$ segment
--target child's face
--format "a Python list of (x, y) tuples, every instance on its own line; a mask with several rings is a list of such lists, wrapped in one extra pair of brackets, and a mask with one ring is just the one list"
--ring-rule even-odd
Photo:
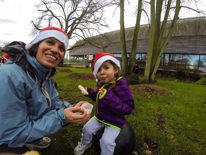
[(115, 69), (113, 65), (111, 64), (109, 60), (108, 60), (104, 62), (100, 67), (97, 73), (97, 78), (104, 83), (107, 83), (115, 80), (115, 74), (118, 73), (119, 69), (120, 68)]

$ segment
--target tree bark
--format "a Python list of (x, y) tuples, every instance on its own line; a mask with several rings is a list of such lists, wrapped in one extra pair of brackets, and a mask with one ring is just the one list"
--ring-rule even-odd
[(124, 76), (128, 75), (128, 61), (127, 57), (126, 44), (125, 33), (124, 18), (124, 0), (120, 0), (120, 42), (121, 46), (122, 60), (122, 75)]
[(155, 76), (161, 60), (162, 55), (171, 38), (173, 33), (175, 29), (178, 18), (179, 13), (181, 8), (180, 4), (181, 2), (181, 0), (177, 0), (176, 2), (175, 13), (172, 23), (166, 38), (164, 42), (163, 43), (163, 38), (164, 36), (167, 23), (169, 17), (169, 13), (171, 9), (171, 6), (172, 0), (169, 0), (167, 4), (167, 7), (162, 25), (161, 22), (161, 14), (162, 10), (163, 0), (156, 1), (156, 12), (155, 9), (155, 1), (151, 0), (151, 21), (149, 37), (149, 42), (147, 56), (145, 71), (144, 82), (147, 83), (151, 83), (155, 81)]
[(146, 63), (145, 70), (144, 81), (145, 83), (149, 83), (150, 81), (151, 66), (153, 51), (154, 43), (155, 27), (155, 1), (153, 0), (151, 0), (151, 8), (150, 12), (151, 16), (151, 22), (149, 36), (149, 41), (147, 54)]
[(138, 9), (136, 21), (134, 33), (133, 38), (132, 46), (129, 62), (129, 73), (127, 74), (131, 75), (133, 71), (134, 62), (136, 54), (137, 45), (138, 41), (138, 36), (139, 32), (140, 24), (142, 9), (142, 0), (139, 0), (138, 3)]
[(160, 49), (159, 48), (159, 53), (158, 58), (155, 65), (154, 69), (152, 73), (151, 80), (154, 81), (157, 70), (158, 69), (161, 58), (162, 55), (172, 36), (173, 33), (176, 27), (176, 25), (178, 18), (179, 13), (181, 8), (180, 3), (182, 1), (178, 0), (177, 0), (176, 5), (175, 15), (173, 20), (172, 23), (170, 30), (164, 43)]

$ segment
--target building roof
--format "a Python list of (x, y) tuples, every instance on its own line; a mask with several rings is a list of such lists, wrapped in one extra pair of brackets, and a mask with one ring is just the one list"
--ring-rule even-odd
[[(203, 55), (206, 51), (206, 46), (204, 46), (206, 39), (206, 17), (197, 17), (193, 18), (189, 18), (183, 19), (178, 20), (177, 25), (170, 42), (166, 48), (165, 51), (167, 53), (203, 53)], [(77, 42), (69, 49), (70, 51), (70, 55), (81, 55), (94, 54), (97, 52), (120, 53), (121, 53), (120, 40), (120, 31), (118, 30), (116, 31), (111, 31), (111, 32), (98, 35), (94, 36), (95, 37), (87, 38), (89, 42), (82, 40), (81, 40)], [(147, 25), (141, 25), (138, 37), (137, 52), (138, 53), (147, 53), (149, 33), (149, 24), (145, 24)], [(127, 52), (130, 53), (134, 31), (134, 27), (130, 27), (125, 30), (126, 41), (127, 47)], [(166, 30), (164, 36), (165, 37), (166, 37), (169, 31), (171, 24), (172, 24), (170, 20), (167, 24)], [(188, 51), (188, 43), (192, 46)], [(198, 46), (196, 45), (201, 46), (200, 50), (196, 48)], [(178, 50), (174, 50), (174, 48), (176, 49)]]

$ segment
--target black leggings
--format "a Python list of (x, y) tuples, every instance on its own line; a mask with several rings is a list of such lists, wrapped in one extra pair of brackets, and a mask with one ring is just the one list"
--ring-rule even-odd
[(3, 144), (1, 145), (0, 146), (0, 155), (3, 155), (4, 153), (8, 153), (6, 154), (11, 153), (22, 154), (28, 151), (31, 151), (29, 149), (24, 146), (25, 147), (15, 148), (9, 148), (7, 144)]

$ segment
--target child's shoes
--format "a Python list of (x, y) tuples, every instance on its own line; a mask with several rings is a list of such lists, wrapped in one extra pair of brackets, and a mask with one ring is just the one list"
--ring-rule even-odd
[(86, 149), (90, 147), (92, 144), (92, 142), (91, 142), (88, 144), (83, 144), (82, 141), (80, 142), (78, 142), (78, 144), (74, 150), (74, 154), (77, 155), (82, 155)]

